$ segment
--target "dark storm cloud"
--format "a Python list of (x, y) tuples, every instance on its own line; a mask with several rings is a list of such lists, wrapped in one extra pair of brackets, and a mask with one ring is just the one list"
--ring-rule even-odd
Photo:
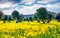
[(22, 1), (23, 0), (8, 0), (9, 2), (18, 3)]
[(23, 0), (0, 0), (0, 4), (3, 3), (11, 2), (12, 3), (18, 3), (22, 1)]

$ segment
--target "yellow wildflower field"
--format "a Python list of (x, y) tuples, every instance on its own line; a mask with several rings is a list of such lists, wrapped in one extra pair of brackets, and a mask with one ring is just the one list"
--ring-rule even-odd
[(60, 38), (60, 22), (52, 21), (49, 23), (44, 23), (46, 24), (35, 22), (37, 21), (31, 22), (27, 22), (27, 21), (16, 23), (14, 22), (16, 21), (3, 23), (3, 21), (0, 21), (0, 38)]

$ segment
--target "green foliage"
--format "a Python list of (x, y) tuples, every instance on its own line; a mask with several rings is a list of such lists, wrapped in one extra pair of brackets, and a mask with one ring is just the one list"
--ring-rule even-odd
[(60, 22), (60, 13), (58, 13), (56, 17), (57, 21)]
[(1, 10), (0, 12), (0, 20), (2, 20), (4, 16), (3, 12)]
[(47, 8), (42, 8), (44, 7), (37, 9), (37, 16), (38, 18), (43, 20), (46, 19), (47, 19), (47, 15), (48, 13), (46, 9)]
[(19, 16), (19, 12), (15, 10), (14, 12), (13, 10), (12, 17), (14, 19), (15, 19)]
[(36, 15), (35, 16), (39, 22), (39, 20), (42, 20), (44, 24), (44, 20), (46, 20), (48, 16), (48, 12), (47, 12), (46, 8), (40, 7), (42, 8), (40, 8), (36, 10), (38, 12), (34, 14)]
[(24, 36), (24, 29), (15, 29), (14, 31), (9, 33), (10, 36), (16, 36), (21, 35), (19, 36)]
[(34, 20), (38, 20), (38, 14), (36, 12), (34, 15)]
[(23, 21), (24, 19), (24, 18), (23, 14), (20, 14), (20, 21)]
[(16, 22), (16, 23), (21, 22), (24, 20), (23, 14), (21, 14), (17, 17)]
[(4, 17), (4, 23), (8, 20), (8, 16), (6, 14)]
[(0, 38), (2, 36), (2, 32), (0, 30)]
[(20, 20), (20, 22), (24, 20), (23, 17), (24, 19), (23, 14), (19, 14), (19, 12), (15, 10), (14, 12), (13, 10), (12, 17), (15, 21), (16, 18), (16, 22), (17, 24)]
[(16, 35), (24, 36), (24, 29), (18, 28), (20, 29), (16, 29), (16, 31), (15, 29)]
[(48, 27), (48, 29), (45, 33), (37, 34), (37, 38), (59, 38), (60, 34), (58, 33), (59, 29), (57, 27), (53, 27), (53, 28)]

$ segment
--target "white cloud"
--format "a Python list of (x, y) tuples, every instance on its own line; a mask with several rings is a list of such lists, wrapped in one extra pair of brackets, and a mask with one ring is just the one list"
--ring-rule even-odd
[(22, 0), (26, 3), (24, 4), (31, 4), (36, 0)]
[[(34, 12), (35, 12), (37, 8), (39, 8), (41, 6), (35, 5), (31, 6), (24, 6), (24, 7), (20, 9), (16, 9), (22, 14), (34, 14)], [(37, 6), (38, 6), (39, 7), (37, 7)]]
[(2, 10), (5, 15), (11, 15), (14, 10), (15, 9), (9, 9), (11, 10), (7, 9), (9, 10)]
[(37, 1), (37, 3), (43, 3), (45, 2)]
[(47, 4), (46, 7), (48, 11), (56, 12), (56, 13), (60, 12), (60, 3), (57, 3), (53, 4)]
[(60, 7), (60, 3), (57, 3), (53, 4), (48, 4), (47, 3), (46, 8), (52, 8), (59, 9)]
[(23, 0), (19, 3), (15, 3), (15, 4), (11, 2), (10, 2), (7, 0), (2, 0), (1, 2), (3, 3), (0, 3), (0, 9), (3, 8), (13, 7), (19, 5), (17, 4), (21, 4), (25, 2), (26, 5), (28, 5), (32, 4), (35, 0)]
[(22, 0), (25, 2), (34, 2), (36, 0)]
[(33, 14), (37, 11), (35, 10), (41, 7), (46, 7), (43, 5), (35, 4), (31, 6), (25, 6), (22, 8), (20, 9), (16, 9), (22, 14)]
[(41, 0), (41, 2), (46, 3), (58, 1), (59, 0)]
[(12, 3), (3, 3), (5, 4), (0, 4), (0, 8), (4, 8), (12, 6)]
[(18, 12), (21, 14), (25, 14), (23, 15), (28, 14), (33, 14), (37, 11), (35, 10), (41, 7), (46, 7), (43, 5), (35, 4), (31, 6), (24, 6), (23, 8), (19, 9), (18, 8), (7, 10), (3, 10), (4, 14), (11, 15), (14, 10), (20, 11)]

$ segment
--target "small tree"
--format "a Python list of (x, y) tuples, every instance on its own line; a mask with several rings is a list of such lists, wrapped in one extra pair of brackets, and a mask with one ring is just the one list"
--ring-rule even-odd
[(20, 19), (19, 15), (19, 12), (15, 10), (14, 12), (13, 10), (12, 17), (14, 21), (15, 19), (17, 24), (18, 22), (19, 17)]
[(52, 14), (48, 14), (48, 22), (47, 20), (48, 24), (52, 19)]
[(29, 23), (29, 17), (28, 17), (26, 19)]
[(8, 19), (9, 23), (12, 19), (11, 16), (9, 16)]
[(4, 16), (3, 12), (1, 10), (0, 12), (0, 20), (2, 20)]
[(16, 22), (17, 24), (20, 20), (20, 16), (17, 16)]
[(13, 10), (12, 17), (14, 20), (17, 19), (18, 15), (19, 17), (19, 12), (15, 10), (14, 12)]
[(8, 17), (6, 14), (4, 17), (4, 23), (7, 21)]
[(37, 18), (37, 13), (35, 13), (34, 16), (34, 20), (37, 20), (38, 16)]
[(58, 13), (56, 17), (57, 21), (60, 22), (60, 13)]
[(38, 22), (41, 20), (42, 20), (44, 24), (46, 19), (47, 19), (48, 15), (47, 9), (42, 7), (36, 10), (38, 12), (36, 14)]
[(16, 23), (21, 22), (25, 19), (24, 18), (23, 14), (20, 14), (17, 18)]
[(29, 17), (29, 21), (33, 21), (33, 18), (31, 17)]
[(24, 19), (24, 18), (23, 14), (20, 14), (20, 21), (23, 21)]

